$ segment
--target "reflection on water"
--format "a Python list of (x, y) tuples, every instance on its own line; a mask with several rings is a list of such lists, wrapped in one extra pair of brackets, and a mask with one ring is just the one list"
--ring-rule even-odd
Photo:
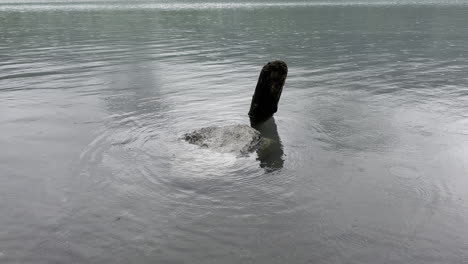
[(262, 137), (265, 141), (265, 145), (257, 150), (258, 159), (260, 162), (260, 166), (268, 172), (272, 172), (282, 168), (284, 163), (283, 156), (284, 155), (280, 137), (279, 136), (277, 127), (273, 116), (265, 121), (257, 122), (251, 118), (251, 126), (256, 129), (260, 132)]
[[(467, 182), (468, 124), (468, 22), (466, 1), (383, 0), (258, 2), (198, 1), (78, 2), (42, 1), (38, 4), (0, 4), (0, 263), (377, 263), (464, 263), (468, 257), (468, 206)], [(249, 125), (247, 113), (260, 69), (268, 60), (283, 59), (289, 64), (288, 79), (275, 118), (255, 126), (270, 145), (246, 156), (215, 152), (185, 142), (183, 134), (207, 126)]]

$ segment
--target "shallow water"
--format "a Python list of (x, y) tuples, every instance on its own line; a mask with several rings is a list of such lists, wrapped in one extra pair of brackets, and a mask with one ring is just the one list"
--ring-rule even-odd
[[(0, 1), (0, 263), (465, 263), (468, 258), (468, 159), (468, 5), (461, 1), (408, 1), (214, 2), (95, 2), (33, 1), (17, 3)], [(250, 123), (246, 115), (261, 66), (271, 59), (284, 59), (290, 67), (277, 115), (259, 129), (264, 137), (275, 139), (270, 151), (243, 156), (212, 151), (185, 142), (182, 135), (200, 127)]]

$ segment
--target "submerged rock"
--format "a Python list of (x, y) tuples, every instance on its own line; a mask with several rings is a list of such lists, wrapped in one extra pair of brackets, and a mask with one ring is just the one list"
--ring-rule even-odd
[(190, 143), (205, 148), (224, 153), (234, 153), (247, 154), (257, 149), (261, 145), (263, 141), (260, 135), (260, 132), (253, 128), (247, 125), (228, 125), (230, 126), (216, 127), (208, 127), (199, 129), (185, 135), (185, 140)]

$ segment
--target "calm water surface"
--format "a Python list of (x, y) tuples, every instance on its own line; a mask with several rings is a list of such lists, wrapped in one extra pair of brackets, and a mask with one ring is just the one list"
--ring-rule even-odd
[[(1, 0), (0, 7), (0, 263), (468, 263), (468, 4), (463, 1), (406, 1), (216, 2), (44, 2), (27, 3)], [(284, 59), (290, 67), (278, 114), (262, 130), (263, 135), (278, 139), (270, 154), (254, 153), (247, 157), (201, 149), (180, 139), (184, 133), (209, 125), (249, 124), (247, 113), (259, 71), (268, 60)]]

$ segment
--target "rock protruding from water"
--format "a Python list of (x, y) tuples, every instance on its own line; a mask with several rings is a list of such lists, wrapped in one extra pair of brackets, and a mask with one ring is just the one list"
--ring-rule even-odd
[(268, 63), (262, 68), (252, 100), (250, 109), (248, 113), (250, 117), (258, 122), (260, 121), (264, 121), (273, 116), (278, 110), (278, 105), (288, 72), (288, 68), (285, 62), (277, 60)]
[(185, 135), (185, 140), (192, 144), (215, 151), (223, 153), (234, 153), (247, 154), (255, 150), (260, 144), (262, 140), (259, 131), (247, 125), (228, 125), (230, 126), (216, 127), (208, 127), (199, 129)]

